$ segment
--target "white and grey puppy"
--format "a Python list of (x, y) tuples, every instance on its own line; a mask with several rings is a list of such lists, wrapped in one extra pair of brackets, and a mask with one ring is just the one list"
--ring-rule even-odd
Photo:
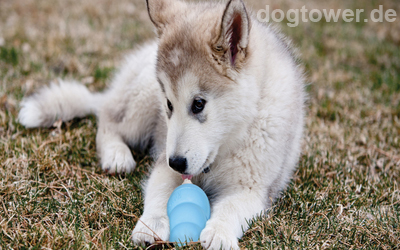
[(145, 187), (144, 212), (133, 231), (132, 238), (138, 244), (155, 242), (155, 234), (163, 240), (169, 240), (169, 225), (166, 209), (167, 201), (172, 191), (182, 182), (181, 175), (193, 175), (193, 182), (203, 188), (210, 198), (212, 208), (211, 217), (200, 237), (203, 247), (210, 249), (238, 249), (238, 239), (248, 227), (248, 221), (270, 207), (272, 201), (287, 184), (299, 159), (304, 120), (305, 93), (302, 75), (286, 43), (269, 27), (259, 23), (253, 15), (247, 11), (241, 0), (231, 0), (227, 3), (188, 3), (178, 0), (148, 0), (147, 4), (150, 17), (157, 30), (158, 40), (147, 44), (127, 57), (109, 89), (103, 93), (91, 93), (81, 84), (69, 81), (62, 81), (41, 89), (35, 94), (23, 100), (18, 120), (27, 127), (51, 126), (56, 119), (68, 120), (94, 113), (98, 116), (97, 146), (103, 170), (109, 173), (128, 173), (134, 170), (135, 163), (128, 145), (146, 147), (151, 140), (154, 146), (156, 161)]

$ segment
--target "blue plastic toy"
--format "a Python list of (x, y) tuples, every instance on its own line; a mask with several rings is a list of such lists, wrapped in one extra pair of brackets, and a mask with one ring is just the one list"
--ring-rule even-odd
[(169, 241), (172, 242), (183, 243), (193, 241), (198, 241), (202, 230), (203, 230), (207, 221), (210, 217), (210, 204), (206, 195), (202, 189), (191, 183), (190, 179), (185, 179), (182, 185), (176, 188), (171, 195), (168, 201), (167, 208), (167, 213), (169, 218), (170, 228), (170, 237)]

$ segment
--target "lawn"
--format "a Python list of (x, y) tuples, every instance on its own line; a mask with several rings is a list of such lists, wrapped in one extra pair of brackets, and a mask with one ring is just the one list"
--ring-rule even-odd
[[(96, 120), (94, 116), (56, 124), (52, 128), (26, 129), (17, 122), (20, 100), (56, 78), (77, 79), (94, 91), (104, 89), (126, 53), (139, 44), (154, 37), (153, 27), (148, 17), (144, 0), (57, 0), (0, 0), (0, 249), (71, 249), (112, 249), (137, 248), (130, 242), (130, 234), (143, 209), (141, 182), (148, 174), (152, 159), (144, 152), (132, 152), (138, 164), (133, 174), (124, 176), (108, 176), (100, 170), (95, 147)], [(271, 9), (299, 9), (304, 5), (309, 9), (366, 9), (362, 19), (367, 18), (371, 10), (383, 5), (384, 10), (394, 8), (398, 16), (395, 22), (301, 22), (296, 28), (286, 25), (288, 21), (276, 24), (293, 42), (299, 53), (299, 62), (306, 71), (309, 97), (303, 153), (292, 182), (264, 217), (255, 219), (239, 244), (244, 249), (400, 249), (400, 6), (397, 0), (349, 1), (335, 1), (249, 0), (245, 2), (256, 11), (269, 4)]]

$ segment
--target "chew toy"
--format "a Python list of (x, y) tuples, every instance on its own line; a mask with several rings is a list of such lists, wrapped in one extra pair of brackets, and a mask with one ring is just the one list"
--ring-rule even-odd
[(203, 230), (207, 221), (210, 217), (210, 204), (206, 195), (202, 189), (191, 183), (190, 179), (185, 179), (182, 185), (181, 185), (174, 190), (169, 199), (167, 205), (167, 213), (169, 218), (170, 228), (170, 237), (169, 241), (172, 242), (183, 243), (193, 241), (198, 241), (202, 230)]

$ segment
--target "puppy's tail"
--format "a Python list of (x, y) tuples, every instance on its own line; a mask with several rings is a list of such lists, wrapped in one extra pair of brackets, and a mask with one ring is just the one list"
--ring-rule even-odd
[(21, 103), (21, 108), (18, 117), (19, 122), (27, 128), (40, 127), (49, 127), (53, 125), (56, 120), (60, 119), (63, 121), (67, 121), (72, 119), (75, 117), (83, 117), (92, 114), (97, 114), (102, 102), (104, 98), (104, 94), (100, 93), (91, 93), (84, 85), (74, 81), (65, 81), (59, 80), (58, 83), (52, 83), (48, 86), (42, 88), (36, 93), (24, 99)]

